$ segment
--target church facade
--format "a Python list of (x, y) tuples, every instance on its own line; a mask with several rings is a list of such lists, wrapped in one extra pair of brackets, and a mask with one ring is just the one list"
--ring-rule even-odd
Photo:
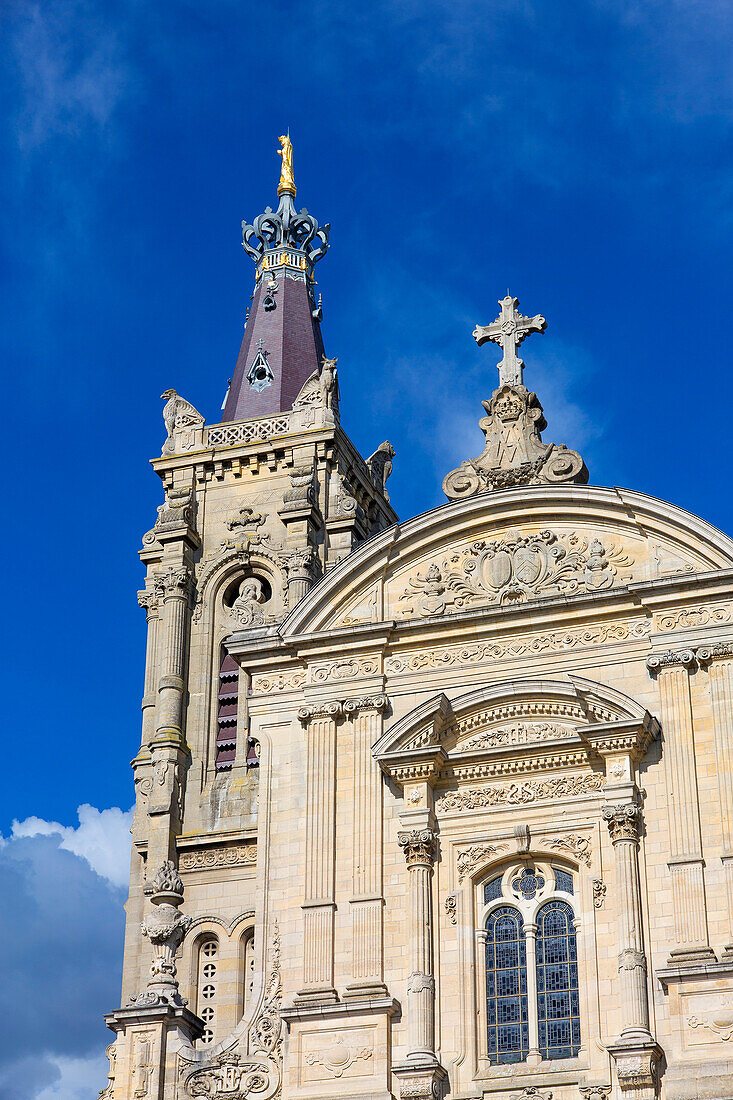
[(167, 439), (154, 465), (165, 495), (140, 555), (148, 573), (139, 598), (148, 626), (141, 744), (133, 762), (136, 795), (121, 1007), (105, 1017), (114, 1034), (106, 1100), (333, 1100), (638, 1100), (733, 1096), (733, 540), (684, 510), (634, 491), (592, 487), (579, 453), (541, 439), (546, 425), (539, 399), (525, 387), (519, 344), (546, 326), (507, 294), (496, 321), (474, 330), (476, 341), (500, 347), (499, 386), (485, 403), (483, 454), (445, 475), (446, 504), (414, 519), (398, 521), (386, 491), (395, 451), (385, 442), (363, 459), (340, 424), (337, 361), (324, 355), (313, 270), (328, 248), (329, 228), (296, 207), (291, 141), (282, 137), (279, 205), (243, 227), (243, 245), (255, 264), (255, 287), (241, 349), (219, 424), (211, 425), (173, 389), (164, 393)]

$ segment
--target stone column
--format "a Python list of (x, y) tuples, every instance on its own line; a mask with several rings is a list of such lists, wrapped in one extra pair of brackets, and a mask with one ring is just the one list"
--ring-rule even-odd
[(304, 960), (303, 987), (298, 994), (298, 1000), (331, 1002), (337, 999), (334, 985), (335, 838), (336, 752), (336, 723), (342, 712), (341, 703), (334, 702), (300, 709), (297, 715), (306, 726), (306, 812), (304, 909)]
[[(538, 925), (534, 922), (524, 922), (524, 928), (526, 943), (526, 960), (527, 992), (528, 1004), (532, 1006), (537, 1005), (536, 941)], [(541, 1053), (539, 1049), (539, 1029), (537, 1015), (534, 1010), (530, 1009), (528, 1021), (528, 1040), (529, 1044), (526, 1062), (528, 1066), (535, 1066), (540, 1064), (542, 1060)]]
[(311, 588), (318, 565), (317, 552), (309, 546), (290, 554), (285, 563), (288, 585), (288, 606), (291, 611)]
[(387, 697), (382, 694), (346, 701), (343, 712), (353, 721), (353, 809), (352, 896), (351, 901), (353, 961), (352, 980), (346, 991), (347, 996), (373, 996), (386, 993), (383, 976), (382, 820), (382, 781), (381, 770), (372, 755), (372, 748), (381, 734), (382, 715), (388, 704)]
[(670, 853), (669, 864), (674, 900), (676, 947), (671, 950), (670, 963), (693, 960), (714, 961), (715, 957), (709, 945), (704, 880), (704, 866), (700, 825), (692, 710), (688, 672), (695, 666), (695, 656), (691, 650), (653, 654), (647, 661), (648, 671), (657, 678), (660, 692), (663, 735), (663, 756), (667, 786)]
[(708, 670), (712, 704), (713, 728), (721, 818), (723, 853), (722, 858), (725, 878), (730, 941), (725, 947), (723, 957), (726, 961), (733, 960), (733, 645), (729, 643), (719, 643), (710, 647), (698, 648), (696, 655), (700, 665)]
[(634, 1041), (650, 1041), (647, 981), (647, 965), (643, 941), (643, 920), (638, 859), (640, 820), (640, 807), (634, 802), (604, 806), (603, 817), (607, 823), (614, 850), (618, 897), (617, 903), (620, 997), (624, 1022), (620, 1039)]
[(615, 1043), (609, 1043), (608, 1048), (614, 1059), (619, 1087), (628, 1100), (652, 1100), (657, 1094), (658, 1077), (657, 1070), (662, 1051), (651, 1036), (647, 982), (647, 967), (643, 939), (643, 921), (638, 856), (641, 815), (637, 802), (631, 801), (617, 804), (607, 804), (603, 810), (614, 849), (617, 899), (618, 956), (621, 1012), (623, 1024), (621, 1032)]
[(432, 894), (433, 861), (435, 857), (436, 837), (432, 829), (426, 828), (398, 832), (398, 842), (404, 852), (408, 869), (408, 899), (409, 925), (408, 930), (410, 971), (407, 988), (408, 1038), (408, 1059), (435, 1060), (434, 1045), (435, 983), (433, 968), (433, 927)]
[(180, 828), (183, 815), (183, 780), (189, 752), (183, 732), (183, 714), (185, 687), (186, 646), (191, 587), (191, 575), (187, 565), (178, 565), (156, 575), (154, 588), (162, 610), (159, 643), (157, 698), (154, 733), (150, 743), (153, 770), (152, 787), (148, 802), (148, 815), (161, 818), (149, 831), (148, 866), (155, 866), (173, 856), (172, 833)]
[(142, 728), (141, 747), (146, 753), (155, 729), (155, 712), (157, 697), (157, 665), (158, 643), (160, 621), (158, 597), (154, 590), (147, 589), (138, 592), (138, 604), (146, 609), (147, 631), (145, 676), (142, 704)]

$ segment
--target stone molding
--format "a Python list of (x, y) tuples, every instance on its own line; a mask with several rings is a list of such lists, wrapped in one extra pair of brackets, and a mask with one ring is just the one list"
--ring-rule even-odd
[(590, 773), (558, 777), (540, 781), (527, 780), (503, 786), (490, 786), (449, 792), (439, 795), (436, 808), (440, 812), (470, 810), (493, 806), (519, 806), (537, 801), (570, 798), (600, 793), (604, 785), (604, 777), (598, 773)]
[(179, 870), (184, 873), (194, 871), (255, 864), (257, 860), (257, 846), (256, 842), (217, 848), (211, 848), (195, 850), (186, 850), (181, 853), (179, 859)]

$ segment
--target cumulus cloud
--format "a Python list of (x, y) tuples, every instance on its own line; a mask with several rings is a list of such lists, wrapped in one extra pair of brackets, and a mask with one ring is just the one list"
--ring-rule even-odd
[(34, 817), (12, 823), (12, 837), (17, 838), (37, 836), (61, 836), (60, 848), (71, 852), (84, 859), (95, 872), (115, 886), (126, 887), (129, 875), (130, 839), (129, 831), (132, 823), (132, 810), (124, 811), (116, 807), (100, 811), (88, 804), (82, 804), (77, 811), (79, 822), (78, 828)]
[(0, 937), (6, 946), (0, 965), (0, 977), (5, 1003), (13, 1007), (4, 1018), (0, 1065), (0, 1100), (80, 1100), (96, 1093), (105, 1085), (104, 1050), (113, 1037), (103, 1024), (102, 1013), (119, 1005), (125, 893), (121, 885), (128, 875), (130, 815), (118, 809), (100, 811), (88, 805), (78, 807), (79, 825), (75, 828), (37, 818), (14, 824), (11, 834), (0, 842)]

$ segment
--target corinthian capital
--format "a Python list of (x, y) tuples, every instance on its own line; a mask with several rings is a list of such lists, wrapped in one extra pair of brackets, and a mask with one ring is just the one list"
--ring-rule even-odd
[(436, 834), (430, 829), (402, 831), (398, 832), (398, 844), (403, 849), (406, 861), (408, 867), (417, 866), (431, 866), (435, 857), (436, 841)]
[(695, 666), (696, 660), (694, 652), (690, 649), (675, 651), (669, 650), (664, 652), (651, 655), (647, 660), (646, 665), (650, 674), (655, 675), (665, 669), (680, 667), (690, 669)]
[(603, 817), (608, 826), (611, 839), (613, 843), (623, 840), (638, 841), (641, 824), (640, 806), (633, 802), (623, 804), (608, 805), (603, 808)]
[(157, 597), (164, 600), (172, 596), (180, 596), (187, 597), (190, 592), (192, 579), (188, 567), (184, 565), (170, 568), (164, 572), (157, 574), (154, 579), (154, 592)]

